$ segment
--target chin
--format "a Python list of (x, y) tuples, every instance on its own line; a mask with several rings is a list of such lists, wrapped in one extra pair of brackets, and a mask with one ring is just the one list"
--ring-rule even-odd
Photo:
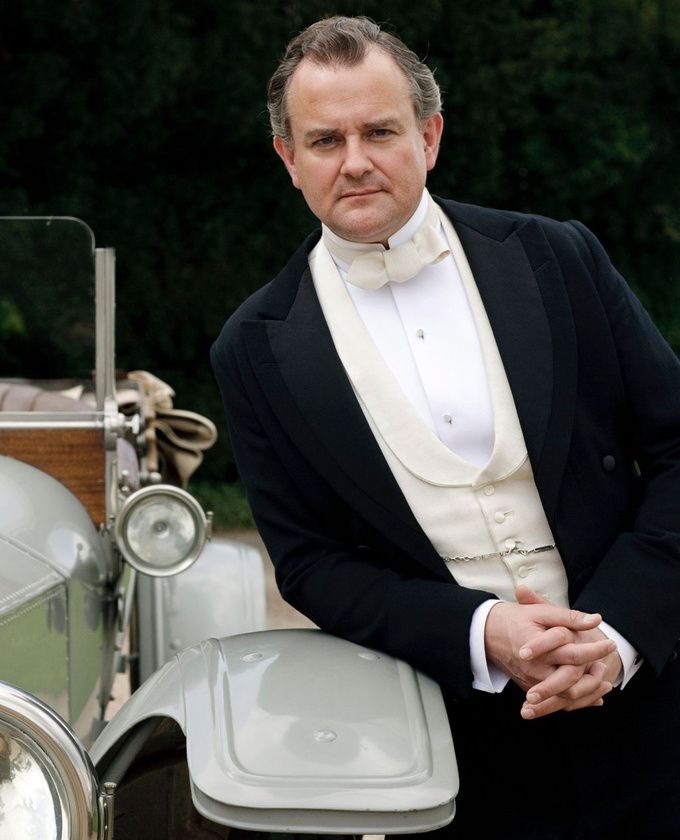
[(378, 220), (374, 217), (366, 217), (346, 220), (335, 225), (329, 225), (334, 232), (343, 239), (364, 243), (379, 242), (385, 241), (392, 233), (384, 230), (390, 230), (389, 225), (386, 225), (384, 219)]

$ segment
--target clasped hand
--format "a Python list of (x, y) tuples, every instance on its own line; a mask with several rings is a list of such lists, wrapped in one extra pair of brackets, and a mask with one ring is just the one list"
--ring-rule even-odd
[(622, 665), (614, 643), (600, 630), (601, 616), (553, 605), (526, 587), (519, 587), (516, 593), (517, 603), (501, 602), (490, 610), (485, 629), (486, 655), (528, 694), (520, 712), (525, 719), (532, 719), (562, 710), (570, 711), (591, 706), (603, 706), (603, 697), (610, 691)]

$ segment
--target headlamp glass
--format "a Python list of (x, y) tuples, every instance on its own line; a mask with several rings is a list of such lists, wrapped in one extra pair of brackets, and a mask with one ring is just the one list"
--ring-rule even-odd
[(25, 840), (59, 840), (66, 837), (63, 788), (47, 760), (22, 732), (5, 722), (0, 722), (0, 836), (15, 837)]
[(0, 682), (0, 837), (27, 840), (94, 840), (101, 837), (96, 780), (89, 757), (65, 722), (52, 710), (38, 699), (13, 686)]
[(201, 507), (191, 495), (180, 489), (170, 486), (158, 485), (142, 489), (128, 498), (118, 518), (117, 531), (119, 548), (128, 562), (139, 571), (156, 576), (172, 575), (184, 570), (196, 560), (206, 540), (207, 532), (207, 520)]

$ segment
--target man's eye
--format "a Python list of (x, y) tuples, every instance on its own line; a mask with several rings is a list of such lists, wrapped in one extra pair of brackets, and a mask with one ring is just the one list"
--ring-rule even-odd
[(389, 136), (392, 132), (388, 129), (384, 128), (381, 128), (372, 130), (372, 136), (377, 138), (381, 138)]
[(336, 138), (332, 136), (328, 136), (320, 138), (315, 141), (314, 145), (320, 147), (327, 147), (332, 145), (336, 142)]

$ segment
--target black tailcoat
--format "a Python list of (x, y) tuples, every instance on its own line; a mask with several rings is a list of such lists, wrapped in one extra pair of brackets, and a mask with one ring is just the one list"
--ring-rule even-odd
[[(580, 609), (599, 612), (639, 650), (656, 676), (673, 657), (680, 630), (680, 365), (593, 235), (582, 225), (440, 201), (456, 228), (480, 291), (510, 383), (540, 496), (568, 574), (571, 602)], [(472, 698), (468, 633), (471, 614), (490, 594), (458, 586), (415, 519), (382, 456), (341, 366), (314, 290), (306, 256), (318, 239), (318, 232), (307, 239), (276, 278), (248, 299), (228, 321), (212, 350), (213, 365), (224, 398), (236, 460), (261, 533), (271, 555), (283, 596), (327, 631), (399, 656), (434, 677), (448, 694), (460, 701)]]

